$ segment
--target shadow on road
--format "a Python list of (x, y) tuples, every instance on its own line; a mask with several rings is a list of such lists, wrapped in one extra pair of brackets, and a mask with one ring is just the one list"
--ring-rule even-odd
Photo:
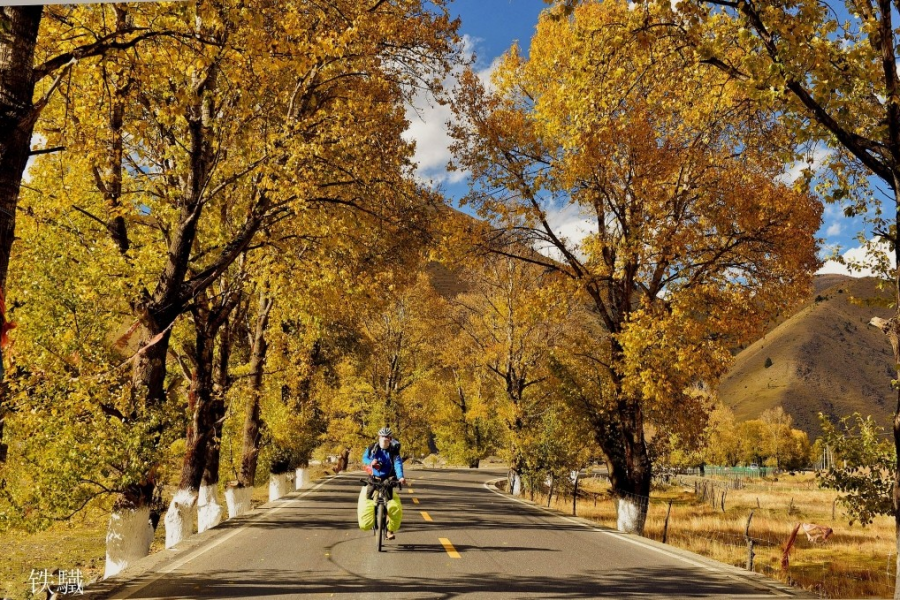
[(537, 596), (563, 598), (627, 597), (645, 595), (698, 598), (731, 596), (735, 594), (734, 582), (710, 580), (694, 577), (686, 581), (684, 571), (675, 572), (654, 568), (638, 568), (614, 571), (595, 570), (578, 576), (562, 579), (551, 576), (518, 576), (514, 578), (497, 574), (468, 574), (464, 577), (399, 578), (384, 580), (336, 577), (331, 573), (271, 570), (210, 572), (202, 576), (170, 574), (164, 586), (157, 585), (145, 595), (140, 592), (131, 598), (158, 597), (171, 589), (174, 597), (189, 599), (212, 599), (270, 597), (315, 594), (365, 596), (373, 594), (426, 594), (430, 598), (448, 599), (473, 594), (501, 594), (505, 597)]
[[(413, 487), (417, 492), (413, 495), (422, 501), (418, 506), (411, 501), (414, 496), (405, 491), (400, 495), (404, 510), (404, 529), (410, 530), (416, 520), (411, 516), (417, 511), (426, 510), (435, 522), (440, 524), (441, 529), (451, 532), (458, 529), (497, 529), (505, 526), (540, 531), (580, 531), (584, 529), (578, 525), (558, 521), (551, 523), (543, 519), (523, 520), (523, 508), (514, 502), (498, 502), (494, 493), (480, 486), (467, 489), (465, 495), (460, 494), (458, 484), (442, 484), (438, 479), (430, 479)], [(267, 521), (263, 520), (239, 525), (256, 529), (270, 529), (301, 528), (308, 531), (338, 529), (354, 525), (347, 515), (355, 516), (357, 499), (360, 487), (357, 478), (335, 478), (324, 488), (304, 499), (300, 499), (298, 505), (280, 511), (277, 520)], [(464, 514), (465, 521), (453, 517)], [(286, 497), (283, 502), (296, 501), (290, 497)], [(422, 525), (417, 529), (428, 529), (429, 525)]]

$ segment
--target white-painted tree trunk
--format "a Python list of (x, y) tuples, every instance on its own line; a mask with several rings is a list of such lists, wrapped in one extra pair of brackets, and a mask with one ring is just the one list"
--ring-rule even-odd
[(284, 473), (280, 474), (270, 474), (269, 493), (269, 501), (277, 500), (292, 491), (293, 486), (292, 484), (294, 477), (294, 473)]
[(642, 534), (647, 516), (647, 508), (646, 503), (639, 498), (623, 497), (619, 497), (617, 504), (617, 529), (622, 532)]
[(228, 515), (230, 519), (244, 514), (250, 511), (251, 505), (252, 487), (228, 487), (225, 491), (226, 504), (228, 509)]
[(308, 472), (306, 468), (297, 468), (295, 475), (295, 489), (300, 490), (304, 486), (309, 483), (309, 479)]
[(522, 482), (521, 477), (518, 473), (514, 473), (512, 480), (512, 496), (521, 496), (523, 492), (522, 487)]
[(197, 501), (197, 493), (189, 489), (179, 489), (174, 496), (164, 519), (166, 532), (166, 549), (171, 548), (191, 535), (193, 528), (193, 510)]
[(148, 555), (154, 534), (153, 528), (149, 516), (149, 507), (134, 509), (116, 510), (111, 513), (106, 539), (106, 557), (104, 578), (112, 577), (128, 567), (131, 563)]
[(223, 509), (217, 498), (217, 485), (205, 485), (200, 488), (198, 500), (198, 534), (216, 526), (221, 523), (222, 519)]

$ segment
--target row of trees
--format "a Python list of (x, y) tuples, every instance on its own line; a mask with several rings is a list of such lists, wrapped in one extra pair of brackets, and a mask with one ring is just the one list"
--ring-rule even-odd
[[(216, 514), (215, 492), (221, 471), (233, 473), (239, 487), (253, 485), (261, 455), (275, 473), (307, 461), (324, 427), (315, 400), (342, 351), (349, 316), (385, 305), (374, 290), (399, 284), (424, 250), (425, 223), (433, 219), (440, 199), (414, 182), (411, 144), (403, 138), (406, 104), (422, 88), (434, 91), (456, 56), (455, 27), (440, 3), (336, 2), (316, 3), (200, 1), (165, 4), (57, 6), (44, 10), (4, 9), (7, 20), (30, 15), (42, 22), (34, 51), (36, 65), (67, 61), (63, 77), (38, 82), (34, 132), (50, 150), (36, 161), (11, 210), (19, 219), (7, 293), (19, 331), (8, 357), (4, 408), (3, 521), (38, 526), (106, 498), (112, 509), (107, 559), (107, 575), (146, 553), (162, 508), (164, 485), (175, 485), (166, 518), (168, 546), (188, 534), (198, 498)], [(97, 48), (98, 60), (78, 62), (86, 39)]]
[(782, 470), (796, 470), (808, 468), (816, 461), (812, 446), (806, 433), (792, 427), (792, 417), (780, 407), (764, 411), (759, 419), (737, 422), (732, 411), (726, 406), (719, 404), (710, 412), (709, 420), (700, 445), (695, 447), (684, 447), (676, 437), (669, 439), (660, 459), (665, 465), (677, 468), (692, 468), (704, 465), (733, 466), (762, 465)]
[[(31, 512), (60, 516), (101, 495), (115, 500), (111, 529), (136, 542), (109, 559), (116, 569), (146, 551), (148, 519), (164, 483), (175, 482), (169, 521), (177, 530), (203, 487), (214, 489), (222, 472), (249, 487), (261, 457), (276, 471), (302, 463), (315, 448), (357, 444), (387, 420), (397, 427), (409, 452), (423, 452), (434, 441), (470, 465), (496, 449), (520, 475), (571, 468), (591, 458), (590, 438), (609, 464), (622, 530), (642, 530), (655, 457), (673, 436), (692, 449), (703, 437), (715, 382), (736, 348), (804, 294), (817, 264), (815, 235), (823, 212), (807, 177), (788, 186), (783, 174), (804, 140), (833, 143), (831, 197), (859, 212), (875, 199), (857, 194), (860, 175), (871, 171), (896, 191), (900, 128), (889, 6), (852, 6), (858, 27), (839, 30), (820, 4), (564, 2), (542, 15), (528, 58), (513, 47), (487, 85), (469, 70), (452, 96), (455, 167), (471, 174), (470, 204), (492, 227), (465, 227), (412, 177), (412, 146), (404, 140), (405, 104), (422, 87), (434, 90), (456, 60), (455, 27), (438, 1), (294, 2), (204, 0), (166, 5), (6, 8), (0, 85), (16, 103), (13, 146), (0, 146), (1, 252), (12, 245), (12, 217), (20, 216), (7, 295), (19, 324), (3, 404), (10, 458), (2, 468), (5, 518), (27, 522)], [(435, 295), (419, 273), (435, 250), (462, 275), (459, 293)], [(18, 187), (33, 128), (52, 152), (36, 162), (26, 187)], [(560, 225), (560, 214), (580, 224), (582, 236)], [(779, 432), (773, 439), (777, 461), (786, 447)], [(885, 65), (885, 82), (871, 78), (875, 64)], [(889, 239), (891, 221), (878, 222)]]

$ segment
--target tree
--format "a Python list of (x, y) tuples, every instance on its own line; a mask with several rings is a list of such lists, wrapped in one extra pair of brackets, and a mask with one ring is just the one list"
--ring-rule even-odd
[(438, 334), (433, 341), (437, 347), (440, 376), (435, 384), (435, 395), (439, 397), (434, 422), (435, 442), (439, 452), (452, 464), (464, 464), (476, 469), (481, 461), (502, 446), (502, 431), (505, 426), (498, 418), (495, 408), (501, 401), (496, 397), (503, 392), (493, 382), (493, 375), (485, 369), (480, 353), (472, 351), (472, 346), (467, 336), (461, 333), (447, 317), (452, 314), (448, 305), (435, 330)]
[[(552, 14), (541, 17), (527, 61), (513, 48), (494, 74), (495, 92), (487, 91), (472, 73), (466, 75), (453, 105), (462, 122), (454, 130), (457, 165), (472, 172), (474, 186), (468, 200), (501, 227), (496, 238), (515, 238), (519, 248), (536, 247), (553, 254), (556, 262), (487, 242), (495, 251), (546, 267), (571, 281), (579, 300), (589, 304), (599, 326), (581, 356), (583, 366), (570, 369), (581, 397), (593, 397), (591, 419), (609, 463), (614, 490), (619, 494), (620, 528), (641, 531), (646, 513), (633, 499), (649, 495), (652, 472), (645, 428), (654, 423), (696, 429), (703, 412), (693, 388), (714, 383), (730, 359), (729, 345), (761, 327), (768, 315), (804, 294), (817, 261), (813, 236), (820, 222), (821, 207), (812, 197), (777, 182), (784, 166), (766, 152), (770, 140), (784, 137), (777, 124), (752, 110), (725, 76), (682, 57), (679, 41), (666, 31), (643, 26), (668, 11), (654, 6), (631, 6), (623, 2), (590, 2), (578, 6), (567, 20)], [(591, 226), (579, 245), (555, 226), (551, 214), (564, 209)]]
[[(141, 41), (171, 33), (155, 28), (135, 15), (142, 9), (100, 5), (75, 7), (7, 6), (0, 8), (0, 129), (4, 134), (0, 142), (0, 306), (8, 293), (7, 280), (13, 243), (16, 238), (16, 219), (22, 179), (29, 157), (62, 149), (56, 148), (31, 149), (34, 127), (60, 83), (76, 61), (101, 56), (114, 49), (123, 50), (134, 47)], [(4, 427), (10, 410), (5, 387), (0, 386), (0, 463), (5, 461), (8, 447), (4, 439)], [(4, 309), (0, 314), (0, 332), (6, 333), (9, 318)], [(0, 384), (3, 379), (3, 355), (0, 347)]]
[(739, 436), (733, 412), (720, 401), (710, 413), (705, 432), (705, 441), (702, 454), (704, 462), (711, 465), (734, 466), (740, 462), (739, 453)]
[(832, 423), (823, 415), (819, 415), (823, 433), (822, 439), (832, 450), (837, 458), (825, 471), (818, 473), (820, 486), (837, 490), (845, 494), (841, 499), (848, 511), (852, 522), (857, 521), (864, 525), (870, 524), (876, 515), (894, 515), (893, 500), (893, 479), (894, 455), (892, 444), (883, 436), (884, 430), (870, 417), (864, 418), (858, 414), (842, 418), (839, 424)]
[(768, 431), (768, 446), (770, 450), (770, 456), (774, 457), (775, 468), (781, 468), (781, 462), (782, 454), (785, 450), (790, 448), (792, 440), (792, 431), (791, 427), (793, 420), (791, 416), (784, 411), (783, 407), (779, 406), (765, 410), (760, 416), (760, 420), (765, 424)]
[[(719, 0), (695, 0), (681, 3), (670, 22), (676, 23), (682, 36), (695, 48), (700, 58), (732, 77), (761, 105), (777, 111), (800, 144), (823, 145), (829, 150), (819, 188), (827, 201), (842, 204), (846, 216), (864, 215), (873, 233), (887, 243), (893, 253), (894, 267), (879, 253), (876, 266), (885, 279), (892, 281), (896, 308), (900, 311), (900, 248), (897, 237), (900, 223), (900, 81), (896, 67), (900, 37), (895, 25), (896, 7), (889, 2), (865, 0), (829, 3), (803, 0), (788, 4), (767, 1), (750, 3)], [(897, 544), (900, 549), (900, 386), (893, 423), (895, 450), (893, 505), (897, 531)], [(872, 324), (884, 330), (894, 351), (895, 363), (900, 365), (900, 312), (890, 320), (873, 319)], [(899, 554), (894, 598), (900, 598), (900, 558)], [(808, 183), (814, 173), (809, 170), (803, 183)], [(884, 191), (878, 189), (877, 182), (885, 185)]]
[[(179, 316), (193, 312), (197, 333), (211, 324), (204, 315), (212, 288), (244, 254), (273, 242), (287, 245), (311, 239), (354, 239), (374, 224), (374, 233), (389, 235), (423, 226), (433, 196), (421, 195), (412, 178), (412, 146), (401, 137), (406, 125), (403, 102), (444, 72), (454, 52), (454, 27), (439, 2), (426, 10), (418, 3), (394, 5), (334, 1), (307, 12), (260, 0), (252, 8), (215, 1), (143, 6), (150, 16), (182, 40), (176, 46), (147, 41), (144, 50), (159, 61), (123, 52), (108, 56), (102, 65), (72, 71), (39, 130), (48, 140), (73, 150), (42, 171), (49, 179), (34, 182), (38, 197), (52, 208), (47, 220), (62, 227), (77, 212), (78, 224), (73, 234), (121, 284), (116, 297), (136, 322), (125, 326), (142, 341), (126, 365), (132, 372), (128, 386), (117, 376), (117, 394), (91, 397), (100, 415), (143, 432), (122, 451), (132, 451), (144, 474), (129, 473), (111, 492), (119, 498), (112, 521), (137, 520), (133, 531), (150, 527), (148, 509), (162, 484), (159, 462), (172, 431), (171, 415), (179, 413), (179, 376), (168, 369), (170, 352), (191, 337)], [(196, 394), (182, 488), (190, 505), (196, 496), (221, 407), (214, 398)], [(210, 328), (196, 355), (208, 375), (215, 333)], [(146, 552), (150, 536), (140, 535), (115, 568)], [(75, 207), (52, 189), (63, 189), (75, 196)], [(104, 83), (105, 94), (94, 94), (96, 82)], [(398, 235), (389, 243), (400, 244), (410, 236)], [(356, 258), (365, 258), (365, 252), (348, 250)], [(21, 394), (24, 409), (33, 401)]]
[[(551, 355), (562, 337), (562, 328), (569, 311), (568, 302), (549, 302), (560, 279), (542, 268), (506, 257), (489, 255), (472, 261), (464, 278), (467, 291), (450, 300), (448, 329), (454, 334), (453, 344), (462, 350), (455, 354), (472, 356), (482, 373), (475, 375), (477, 381), (484, 378), (484, 384), (494, 387), (494, 391), (483, 395), (493, 401), (492, 410), (503, 422), (506, 432), (506, 447), (502, 454), (517, 477), (532, 477), (536, 475), (535, 467), (540, 457), (531, 455), (541, 434), (542, 416), (555, 399), (542, 384), (548, 379)], [(465, 367), (466, 363), (460, 359), (455, 368)]]

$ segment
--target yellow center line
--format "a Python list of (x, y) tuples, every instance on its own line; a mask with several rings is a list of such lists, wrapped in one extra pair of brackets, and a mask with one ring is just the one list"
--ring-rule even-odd
[(461, 558), (460, 554), (456, 550), (450, 540), (446, 538), (439, 538), (439, 540), (448, 554), (452, 558)]
[(433, 522), (433, 520), (430, 515), (426, 512), (424, 511), (420, 511), (422, 516), (424, 519), (424, 520), (429, 522)]
[(414, 504), (419, 504), (419, 502), (418, 498), (413, 497), (412, 500)]
[(414, 493), (414, 490), (411, 488), (407, 488), (407, 493), (412, 494)]

